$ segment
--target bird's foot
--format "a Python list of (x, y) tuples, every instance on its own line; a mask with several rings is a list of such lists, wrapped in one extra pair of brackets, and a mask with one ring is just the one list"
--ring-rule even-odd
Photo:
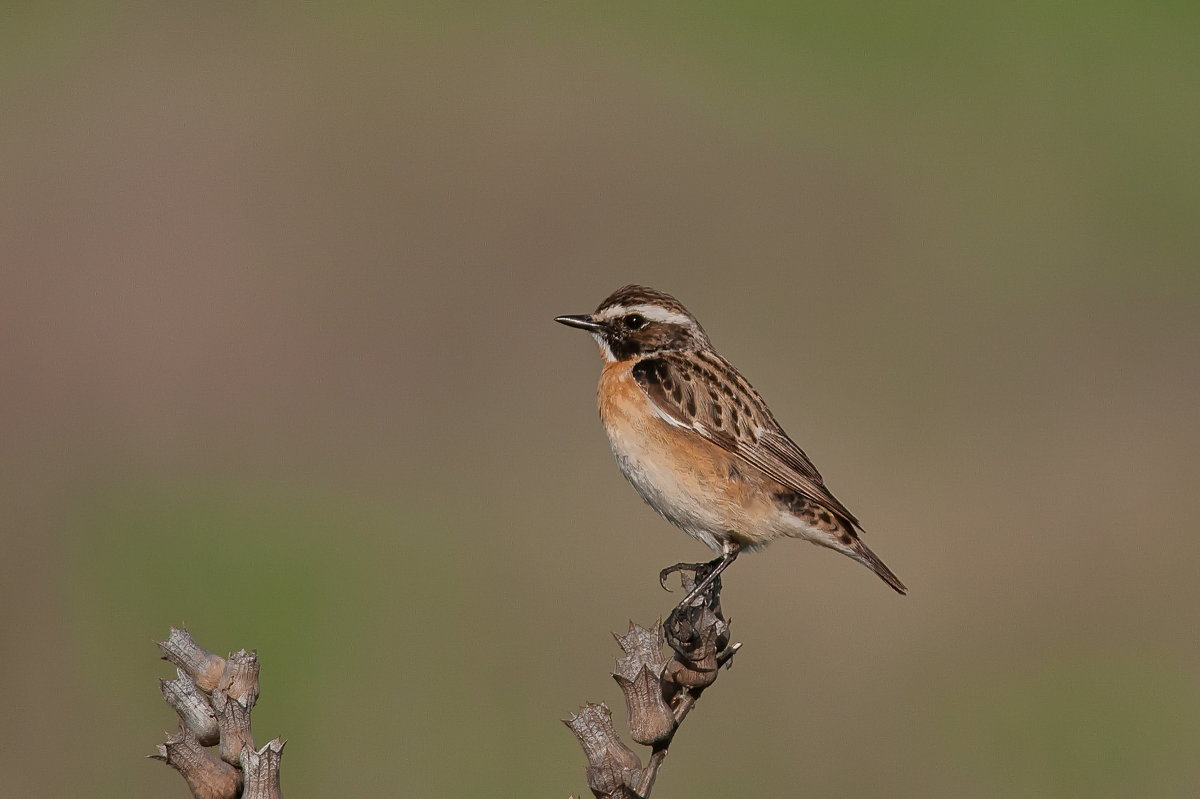
[(672, 574), (678, 572), (691, 572), (694, 576), (694, 584), (701, 584), (707, 576), (713, 572), (722, 561), (722, 556), (711, 561), (696, 563), (681, 562), (665, 568), (661, 570), (659, 575), (660, 585), (667, 591), (671, 590), (666, 584), (667, 578)]

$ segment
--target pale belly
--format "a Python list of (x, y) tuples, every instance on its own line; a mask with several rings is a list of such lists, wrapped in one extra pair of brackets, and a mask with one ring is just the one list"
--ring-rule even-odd
[(731, 538), (729, 519), (718, 513), (711, 503), (704, 501), (703, 496), (712, 492), (706, 490), (698, 476), (690, 472), (682, 472), (668, 459), (637, 445), (630, 446), (627, 437), (614, 437), (610, 435), (610, 441), (619, 468), (644, 501), (668, 520), (719, 554), (722, 550), (723, 542)]

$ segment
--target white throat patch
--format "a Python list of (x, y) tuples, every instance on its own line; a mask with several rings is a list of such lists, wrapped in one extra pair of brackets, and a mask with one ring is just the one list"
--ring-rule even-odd
[(602, 356), (606, 362), (611, 363), (617, 361), (609, 345), (602, 334), (598, 333), (590, 333), (599, 346)]

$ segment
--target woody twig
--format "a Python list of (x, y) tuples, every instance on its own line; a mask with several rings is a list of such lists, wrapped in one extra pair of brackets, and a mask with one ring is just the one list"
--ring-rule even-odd
[[(636, 753), (623, 743), (614, 729), (611, 710), (604, 704), (588, 703), (564, 722), (578, 738), (587, 760), (586, 776), (590, 789), (597, 799), (648, 799), (677, 730), (705, 690), (716, 681), (720, 667), (729, 663), (742, 644), (730, 643), (729, 626), (720, 609), (720, 578), (688, 605), (676, 607), (665, 621), (646, 628), (631, 622), (627, 634), (614, 636), (624, 653), (616, 662), (615, 678), (625, 697), (630, 735), (635, 742), (651, 748), (645, 767)], [(688, 593), (695, 585), (695, 574), (683, 571), (683, 590)]]
[(179, 771), (196, 799), (280, 799), (279, 766), (284, 742), (276, 737), (259, 749), (255, 747), (250, 728), (250, 714), (257, 700), (259, 666), (256, 653), (240, 650), (223, 658), (200, 647), (186, 630), (172, 628), (166, 641), (157, 643), (165, 658), (176, 666), (177, 679), (159, 681), (163, 697), (179, 716), (179, 727), (150, 758), (159, 760)]

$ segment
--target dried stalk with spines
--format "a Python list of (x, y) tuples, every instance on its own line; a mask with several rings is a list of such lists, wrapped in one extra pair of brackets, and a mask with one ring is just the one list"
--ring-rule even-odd
[[(180, 727), (150, 758), (159, 760), (180, 771), (195, 799), (280, 799), (279, 764), (284, 742), (277, 738), (256, 750), (250, 729), (250, 715), (259, 695), (257, 653), (240, 650), (223, 658), (200, 647), (186, 630), (172, 628), (166, 641), (157, 643), (165, 659), (177, 666), (177, 679), (159, 681), (163, 697), (179, 716)], [(218, 756), (206, 747), (218, 746)]]
[[(646, 766), (619, 738), (612, 722), (612, 713), (606, 705), (589, 703), (564, 722), (578, 738), (588, 762), (586, 772), (589, 787), (597, 799), (648, 799), (675, 733), (704, 690), (713, 684), (721, 666), (728, 664), (741, 645), (730, 643), (729, 626), (720, 609), (721, 582), (719, 578), (689, 605), (675, 608), (664, 624), (661, 620), (648, 629), (631, 622), (626, 635), (614, 635), (624, 654), (616, 663), (614, 678), (624, 694), (631, 737), (638, 743), (652, 747)], [(696, 573), (682, 572), (684, 592), (690, 592), (696, 583)], [(673, 652), (669, 658), (665, 651), (668, 645)]]

